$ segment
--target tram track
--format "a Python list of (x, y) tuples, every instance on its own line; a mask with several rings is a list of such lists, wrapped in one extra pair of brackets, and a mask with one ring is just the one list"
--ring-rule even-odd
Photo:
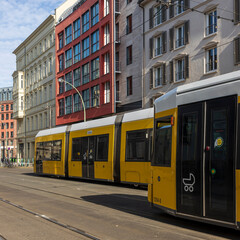
[[(14, 183), (4, 182), (6, 183), (20, 187), (21, 187), (37, 191), (46, 193), (51, 194), (58, 196), (67, 198), (80, 201), (89, 202), (81, 197), (76, 197), (63, 194), (54, 192), (52, 191), (44, 190), (39, 188), (31, 187), (19, 184)], [(117, 211), (118, 210), (123, 211), (129, 213), (129, 214), (140, 215), (143, 217), (150, 218), (154, 217), (153, 216), (151, 213), (147, 213), (141, 210), (135, 211), (131, 209), (123, 207), (118, 207)], [(123, 196), (118, 196), (125, 199), (129, 197)], [(138, 199), (138, 201), (142, 201), (140, 200)], [(133, 199), (132, 197), (131, 200)]]
[[(57, 225), (64, 228), (81, 235), (89, 239), (94, 240), (99, 240), (101, 239), (81, 229), (62, 223), (57, 220), (47, 217), (49, 216), (43, 215), (38, 213), (23, 207), (8, 200), (6, 200), (2, 198), (0, 198), (0, 201), (19, 209), (24, 211), (30, 214), (43, 219), (47, 221)], [(0, 238), (1, 240), (1, 236)]]

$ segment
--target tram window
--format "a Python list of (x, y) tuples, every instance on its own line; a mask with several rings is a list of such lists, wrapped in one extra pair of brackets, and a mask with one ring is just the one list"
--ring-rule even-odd
[(81, 138), (76, 138), (72, 139), (72, 161), (80, 161), (81, 159), (80, 160), (81, 154)]
[(44, 155), (43, 160), (51, 160), (52, 145), (52, 142), (45, 142), (43, 143), (44, 151)]
[(108, 151), (109, 139), (109, 135), (103, 135), (101, 136), (97, 136), (97, 146), (96, 157), (96, 161), (108, 161)]
[(42, 142), (38, 142), (36, 145), (36, 160), (42, 160), (44, 155), (44, 151), (43, 144)]
[(62, 141), (60, 140), (56, 141), (53, 141), (52, 149), (51, 160), (56, 161), (60, 161), (61, 159), (61, 153)]
[(166, 117), (168, 118), (165, 118), (158, 120), (156, 124), (155, 139), (155, 150), (154, 163), (155, 165), (166, 166), (170, 167), (171, 165), (171, 148), (172, 138), (172, 134), (171, 117)]
[(148, 148), (149, 140), (150, 136), (147, 129), (143, 129), (145, 130), (129, 131), (127, 132), (126, 137), (126, 161), (140, 161), (140, 162), (149, 160), (148, 151), (149, 150)]

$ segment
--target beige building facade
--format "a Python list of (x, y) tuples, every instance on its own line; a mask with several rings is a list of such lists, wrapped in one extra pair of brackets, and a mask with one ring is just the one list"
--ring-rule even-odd
[(55, 24), (55, 15), (50, 15), (28, 38), (15, 49), (13, 53), (16, 55), (16, 70), (13, 74), (13, 116), (17, 121), (17, 139), (18, 145), (17, 158), (26, 161), (32, 162), (34, 157), (34, 146), (35, 136), (39, 130), (50, 128), (55, 126), (55, 38), (55, 34), (54, 30)]
[(240, 29), (239, 20), (239, 0), (234, 0), (226, 1), (220, 0), (191, 1), (187, 0), (165, 1), (139, 0), (139, 4), (144, 10), (144, 32), (143, 39), (144, 43), (143, 52), (143, 107), (146, 108), (152, 106), (155, 99), (170, 90), (180, 85), (204, 79), (233, 71), (239, 70), (240, 57), (239, 46), (240, 41), (239, 38)]

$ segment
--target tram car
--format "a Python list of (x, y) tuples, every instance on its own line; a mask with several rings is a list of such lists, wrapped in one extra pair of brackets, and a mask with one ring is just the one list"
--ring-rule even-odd
[(147, 185), (150, 177), (150, 153), (152, 141), (153, 117), (153, 108), (108, 117), (74, 124), (40, 131), (35, 138), (35, 158), (34, 170), (36, 174), (47, 175), (52, 175), (73, 178), (93, 179), (103, 181), (120, 182), (141, 185)]
[(239, 126), (240, 122), (240, 71), (236, 71), (231, 73), (177, 87), (156, 100), (154, 104), (154, 125), (153, 148), (153, 157), (151, 163), (151, 176), (148, 191), (148, 200), (153, 206), (158, 207), (170, 214), (180, 217), (236, 228), (240, 227), (240, 130)]

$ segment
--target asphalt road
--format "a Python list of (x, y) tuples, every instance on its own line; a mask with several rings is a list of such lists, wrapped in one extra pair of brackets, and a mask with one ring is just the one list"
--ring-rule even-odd
[(186, 220), (175, 218), (150, 207), (147, 201), (147, 191), (143, 189), (137, 189), (130, 187), (124, 187), (117, 185), (75, 180), (69, 180), (47, 177), (41, 177), (35, 176), (32, 172), (32, 168), (0, 168), (0, 239), (15, 240), (49, 239), (53, 240), (70, 239), (117, 240), (149, 240), (153, 239), (170, 240), (174, 240), (191, 239), (195, 240), (204, 239), (240, 239), (240, 232), (234, 230)]

